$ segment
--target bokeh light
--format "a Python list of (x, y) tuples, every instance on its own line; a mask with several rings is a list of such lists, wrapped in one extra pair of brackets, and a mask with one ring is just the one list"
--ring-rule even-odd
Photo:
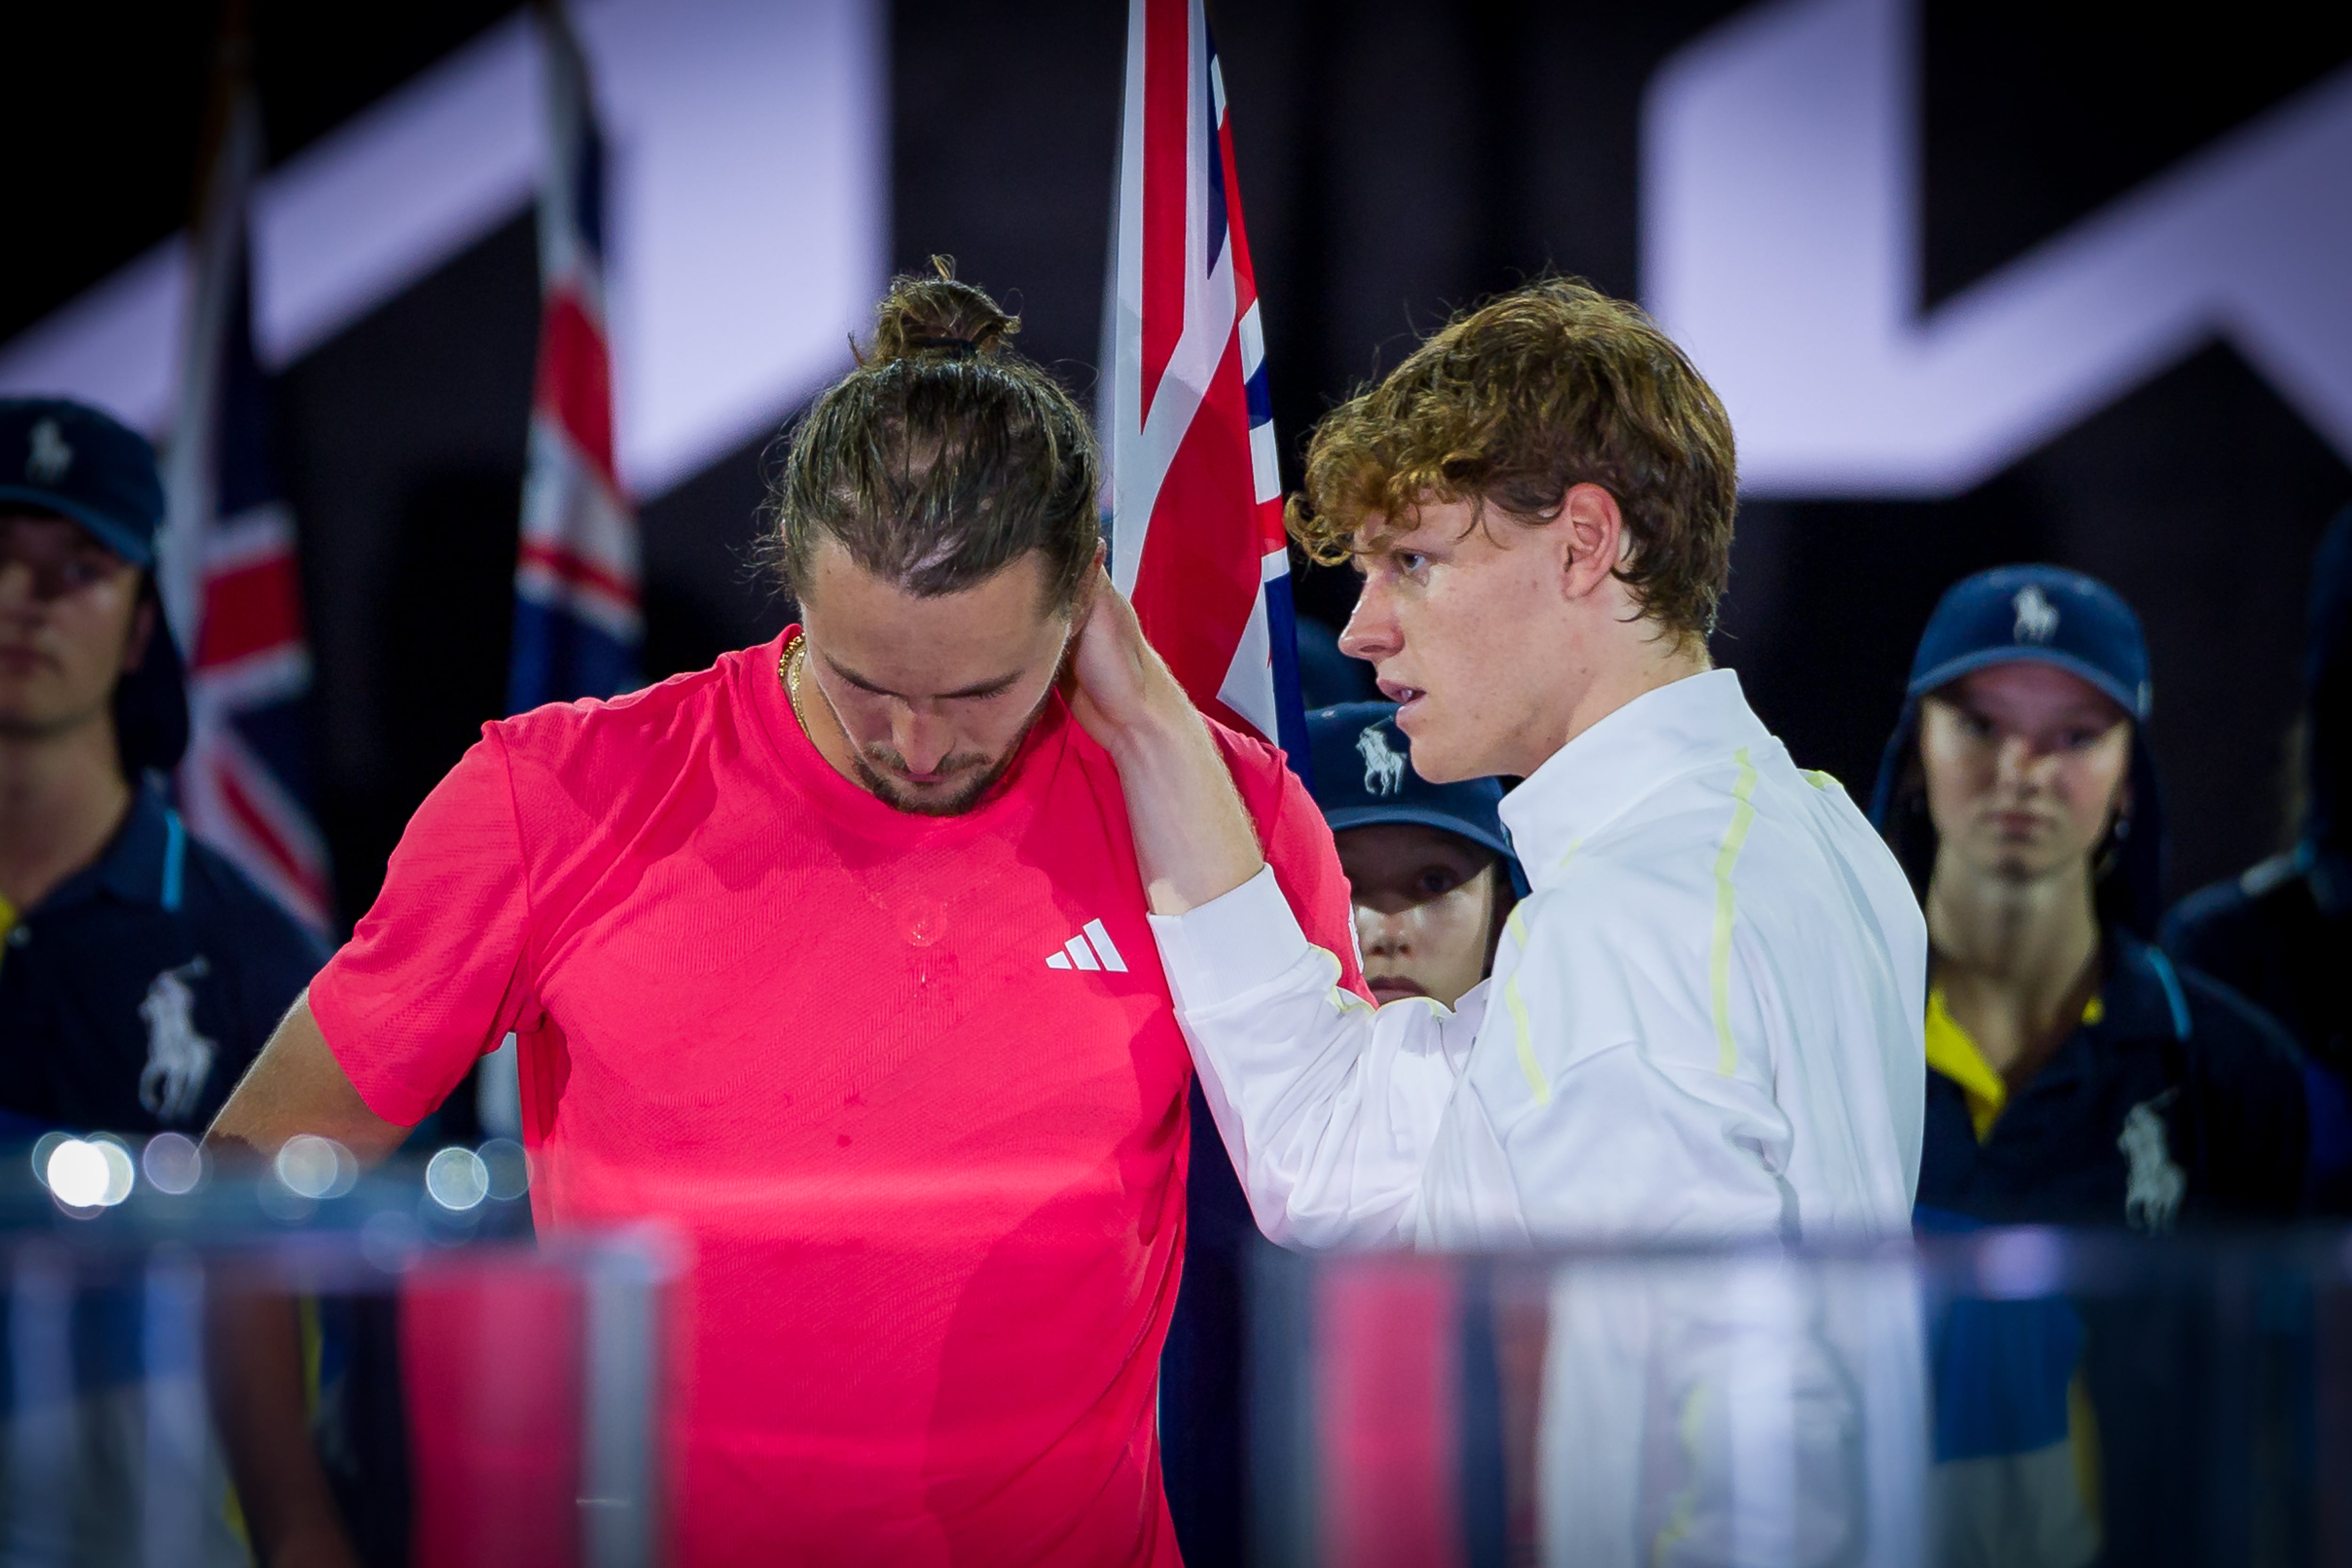
[(107, 1180), (101, 1201), (103, 1207), (121, 1204), (131, 1196), (136, 1183), (136, 1166), (130, 1150), (122, 1141), (111, 1134), (100, 1134), (90, 1140), (98, 1148), (106, 1166)]
[(529, 1170), (525, 1151), (517, 1141), (501, 1137), (488, 1140), (480, 1145), (478, 1153), (488, 1173), (487, 1189), (488, 1197), (502, 1201), (512, 1201), (525, 1196), (529, 1188)]
[(90, 1139), (65, 1138), (51, 1145), (43, 1172), (45, 1182), (58, 1203), (72, 1210), (93, 1212), (120, 1204), (129, 1197), (135, 1184), (135, 1171), (128, 1150), (117, 1140), (103, 1136)]
[(201, 1149), (194, 1141), (183, 1134), (166, 1131), (147, 1140), (140, 1162), (150, 1185), (166, 1195), (180, 1196), (193, 1191), (202, 1179), (205, 1161)]
[(289, 1190), (303, 1197), (318, 1200), (343, 1196), (355, 1185), (358, 1174), (356, 1158), (336, 1140), (315, 1134), (297, 1134), (281, 1147), (274, 1163), (277, 1176)]
[(30, 1154), (36, 1177), (45, 1187), (49, 1185), (48, 1164), (52, 1155), (58, 1146), (67, 1142), (73, 1141), (70, 1134), (57, 1130), (43, 1134), (34, 1144)]
[(489, 1190), (489, 1170), (481, 1157), (472, 1149), (452, 1145), (436, 1152), (426, 1165), (425, 1184), (428, 1196), (443, 1207), (457, 1213), (470, 1210), (480, 1204)]

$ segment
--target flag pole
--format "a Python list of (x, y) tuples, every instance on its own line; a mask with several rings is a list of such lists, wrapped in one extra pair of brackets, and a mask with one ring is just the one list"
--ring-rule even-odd
[(260, 156), (257, 107), (252, 102), (250, 0), (225, 0), (199, 136), (187, 235), (188, 266), (172, 425), (164, 444), (165, 528), (157, 546), (157, 590), (184, 660), (193, 661), (200, 628), (201, 538), (215, 505), (215, 433), (219, 414), (220, 350), (231, 308), (228, 284), (235, 272), (233, 251), (247, 243), (247, 195)]

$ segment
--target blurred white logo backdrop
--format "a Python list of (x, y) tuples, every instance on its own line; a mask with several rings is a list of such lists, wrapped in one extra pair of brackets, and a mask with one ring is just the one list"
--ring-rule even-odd
[[(573, 15), (591, 60), (612, 156), (609, 300), (621, 477), (636, 496), (655, 496), (751, 439), (844, 362), (845, 333), (866, 326), (887, 268), (887, 65), (881, 9), (867, 0), (582, 0)], [(542, 145), (536, 46), (521, 16), (487, 33), (267, 176), (255, 210), (257, 326), (262, 356), (274, 367), (300, 357), (531, 204)], [(167, 419), (187, 287), (184, 241), (175, 235), (0, 348), (0, 391), (62, 392), (90, 400), (159, 434)]]
[(2230, 341), (2347, 461), (2352, 461), (2352, 296), (2344, 269), (2352, 237), (2352, 69), (2334, 73), (1923, 315), (1916, 0), (1776, 0), (1738, 16), (1674, 56), (1653, 80), (1644, 110), (1641, 186), (1644, 301), (1725, 398), (1738, 434), (1744, 490), (1763, 497), (1934, 496), (1968, 489), (2215, 337)]

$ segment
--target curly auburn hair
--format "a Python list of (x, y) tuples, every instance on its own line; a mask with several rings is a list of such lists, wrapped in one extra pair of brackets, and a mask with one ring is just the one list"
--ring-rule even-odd
[(1312, 434), (1302, 491), (1286, 504), (1288, 529), (1314, 560), (1334, 565), (1405, 528), (1422, 504), (1471, 500), (1480, 519), (1488, 504), (1520, 523), (1543, 524), (1556, 518), (1572, 485), (1596, 483), (1617, 500), (1632, 546), (1618, 572), (1644, 614), (1677, 638), (1706, 638), (1727, 580), (1736, 497), (1735, 440), (1724, 406), (1681, 351), (1638, 307), (1609, 298), (1577, 278), (1543, 278), (1454, 318), (1381, 380), (1332, 411)]

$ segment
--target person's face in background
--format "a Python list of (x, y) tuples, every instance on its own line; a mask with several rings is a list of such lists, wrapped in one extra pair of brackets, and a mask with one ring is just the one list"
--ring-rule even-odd
[(1367, 984), (1381, 1004), (1413, 996), (1428, 997), (1450, 1008), (1486, 976), (1493, 944), (1499, 863), (1495, 852), (1454, 834), (1422, 824), (1396, 823), (1349, 828), (1334, 835), (1339, 857), (1351, 886), (1357, 931)]
[(1047, 607), (1045, 559), (1034, 551), (963, 591), (921, 597), (866, 571), (829, 538), (817, 546), (802, 604), (806, 652), (799, 708), (815, 743), (838, 767), (845, 762), (869, 791), (898, 810), (950, 816), (971, 809), (1006, 768), (1051, 689), (1074, 626), (1072, 615)]
[(2134, 726), (2121, 708), (2090, 684), (2062, 669), (2037, 662), (2015, 662), (1974, 673), (1927, 696), (1922, 704), (1919, 743), (1928, 808), (1939, 841), (1936, 873), (2020, 883), (2066, 875), (2089, 876), (2091, 858), (2126, 800)]
[(117, 681), (140, 661), (153, 619), (142, 609), (140, 572), (72, 520), (44, 513), (0, 510), (0, 737), (38, 739), (72, 730), (107, 714)]

